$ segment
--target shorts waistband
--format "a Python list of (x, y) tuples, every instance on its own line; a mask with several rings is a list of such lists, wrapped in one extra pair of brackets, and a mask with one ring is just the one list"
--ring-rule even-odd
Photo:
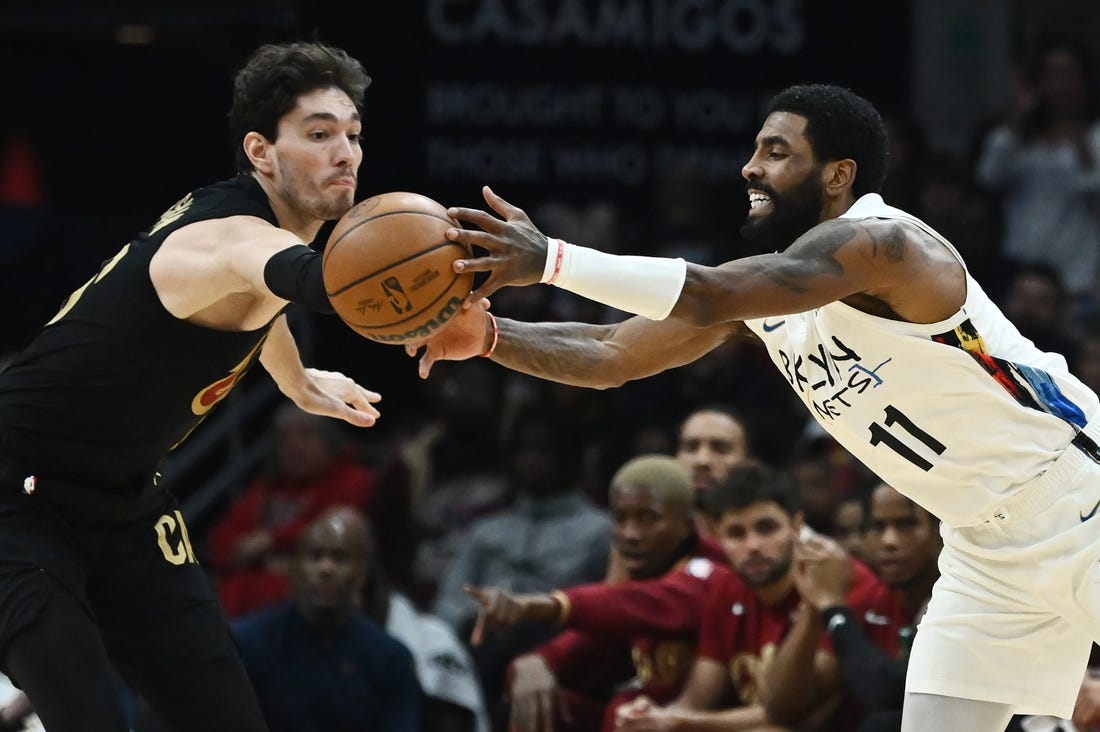
[(1086, 464), (1100, 464), (1100, 421), (1090, 423), (1074, 437), (1069, 446), (1051, 465), (1045, 472), (1023, 486), (1019, 493), (996, 508), (989, 519), (977, 526), (1004, 524), (1030, 518), (1056, 501), (1064, 491), (1066, 483)]
[(156, 485), (154, 475), (147, 479), (120, 486), (117, 490), (106, 490), (91, 483), (82, 483), (40, 475), (0, 454), (0, 495), (5, 494), (40, 500), (72, 518), (95, 521), (110, 521), (127, 520), (151, 511), (164, 500), (164, 490)]

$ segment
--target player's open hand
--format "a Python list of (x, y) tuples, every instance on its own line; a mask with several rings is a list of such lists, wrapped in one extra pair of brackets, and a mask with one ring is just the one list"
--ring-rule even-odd
[(340, 373), (308, 368), (304, 370), (307, 377), (305, 386), (301, 394), (294, 396), (294, 401), (300, 408), (309, 413), (341, 419), (353, 425), (370, 428), (380, 416), (380, 411), (373, 405), (381, 400), (381, 395), (363, 387), (350, 378)]
[(486, 251), (486, 256), (456, 260), (453, 265), (456, 272), (492, 272), (483, 284), (471, 293), (467, 301), (474, 302), (489, 296), (502, 287), (512, 285), (528, 285), (540, 282), (546, 264), (547, 238), (534, 226), (525, 212), (496, 195), (489, 187), (485, 186), (482, 191), (486, 202), (500, 217), (479, 209), (455, 207), (448, 209), (448, 216), (475, 225), (478, 229), (451, 228), (446, 233), (447, 238)]
[(411, 341), (405, 345), (406, 354), (415, 357), (424, 348), (418, 364), (418, 373), (421, 378), (427, 378), (434, 363), (443, 360), (464, 360), (484, 354), (492, 348), (495, 335), (493, 323), (488, 314), (490, 303), (488, 299), (482, 299), (471, 304), (464, 305), (456, 315), (428, 339)]

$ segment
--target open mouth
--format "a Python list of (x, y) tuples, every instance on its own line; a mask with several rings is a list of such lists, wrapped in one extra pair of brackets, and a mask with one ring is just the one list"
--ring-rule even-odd
[(749, 203), (749, 215), (754, 216), (759, 215), (772, 207), (772, 199), (770, 195), (759, 190), (750, 190), (748, 195)]

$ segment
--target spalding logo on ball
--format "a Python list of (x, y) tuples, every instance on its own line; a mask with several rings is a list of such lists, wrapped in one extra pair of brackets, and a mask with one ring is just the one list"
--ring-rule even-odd
[(445, 230), (461, 225), (448, 216), (444, 206), (420, 194), (405, 192), (390, 192), (371, 197), (354, 206), (336, 225), (325, 248), (323, 259), (324, 284), (332, 306), (341, 319), (357, 332), (374, 341), (397, 344), (431, 336), (457, 313), (472, 287), (473, 273), (456, 274), (451, 267), (454, 260), (471, 255), (466, 246), (446, 239)]

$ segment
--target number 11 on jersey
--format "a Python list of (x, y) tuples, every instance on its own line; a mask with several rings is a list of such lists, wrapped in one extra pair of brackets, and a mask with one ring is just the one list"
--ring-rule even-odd
[[(871, 434), (870, 445), (875, 446), (882, 444), (897, 452), (898, 454), (924, 471), (929, 471), (934, 465), (910, 447), (903, 438), (907, 435), (906, 439), (919, 441), (938, 455), (946, 451), (946, 446), (915, 425), (913, 421), (892, 405), (887, 405), (884, 410), (885, 416), (882, 424), (874, 421), (869, 427)], [(887, 429), (896, 426), (897, 430)], [(901, 437), (896, 432), (904, 433)]]

